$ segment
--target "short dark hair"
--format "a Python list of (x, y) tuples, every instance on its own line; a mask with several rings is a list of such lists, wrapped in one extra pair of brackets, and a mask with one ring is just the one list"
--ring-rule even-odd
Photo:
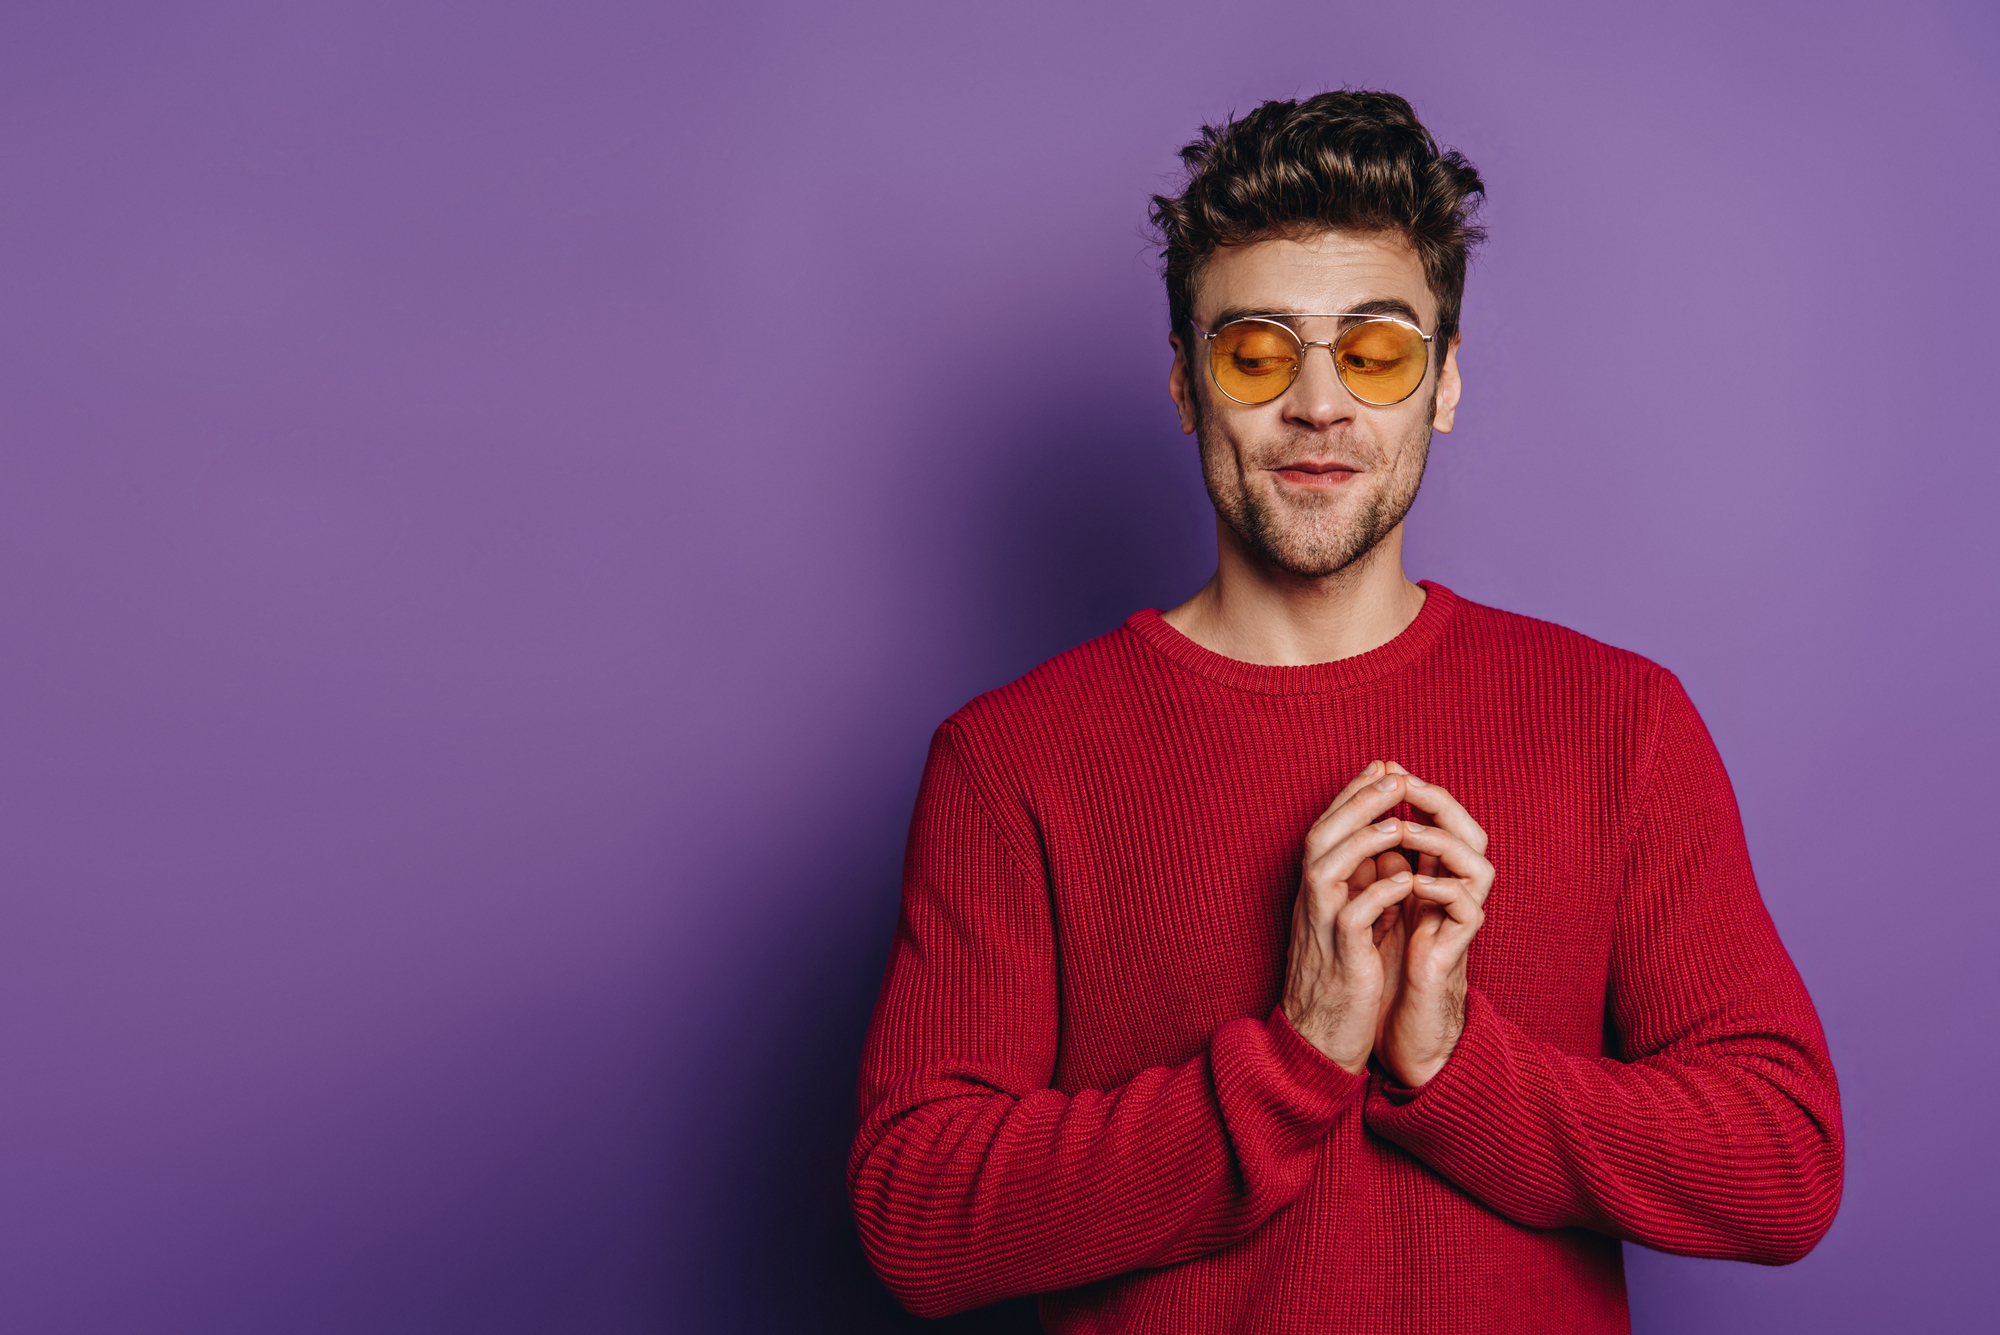
[(1324, 229), (1401, 233), (1415, 248), (1438, 307), (1439, 349), (1457, 332), (1469, 251), (1486, 235), (1472, 217), (1485, 188), (1475, 167), (1457, 151), (1443, 151), (1404, 98), (1386, 92), (1341, 90), (1322, 93), (1303, 102), (1269, 101), (1224, 125), (1210, 125), (1179, 151), (1188, 175), (1178, 196), (1154, 195), (1150, 216), (1160, 240), (1172, 328), (1186, 340), (1192, 323), (1193, 286), (1202, 263), (1220, 247), (1279, 237), (1299, 237)]

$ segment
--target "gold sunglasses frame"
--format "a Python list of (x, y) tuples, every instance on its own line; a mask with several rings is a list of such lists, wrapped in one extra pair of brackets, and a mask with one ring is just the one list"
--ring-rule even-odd
[[(1313, 347), (1325, 347), (1334, 363), (1336, 379), (1347, 393), (1358, 402), (1370, 407), (1387, 407), (1402, 403), (1415, 394), (1429, 374), (1435, 335), (1426, 334), (1413, 322), (1391, 315), (1363, 312), (1346, 312), (1327, 314), (1288, 314), (1281, 316), (1245, 316), (1226, 321), (1211, 331), (1204, 331), (1190, 320), (1189, 327), (1210, 345), (1204, 361), (1209, 369), (1211, 383), (1224, 397), (1244, 406), (1261, 406), (1275, 401), (1288, 391), (1302, 373), (1306, 351)], [(1395, 323), (1412, 330), (1424, 343), (1426, 360), (1424, 371), (1410, 391), (1397, 399), (1385, 402), (1370, 401), (1356, 393), (1340, 373), (1334, 346), (1364, 324), (1373, 322)], [(1239, 399), (1223, 388), (1215, 372), (1213, 348), (1213, 339), (1232, 326), (1247, 323), (1269, 324), (1282, 330), (1298, 345), (1297, 370), (1290, 381), (1270, 398), (1256, 402)], [(1284, 321), (1295, 319), (1350, 319), (1357, 322), (1346, 327), (1332, 340), (1305, 340)]]

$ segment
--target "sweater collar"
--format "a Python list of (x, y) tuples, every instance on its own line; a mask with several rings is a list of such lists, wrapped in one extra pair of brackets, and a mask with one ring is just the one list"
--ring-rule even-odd
[(1327, 693), (1344, 690), (1382, 678), (1418, 660), (1434, 647), (1461, 600), (1445, 586), (1426, 580), (1418, 582), (1428, 595), (1416, 619), (1392, 640), (1363, 654), (1324, 663), (1298, 666), (1259, 665), (1232, 659), (1206, 649), (1170, 626), (1157, 609), (1143, 609), (1130, 616), (1124, 627), (1180, 667), (1240, 691), (1276, 695)]

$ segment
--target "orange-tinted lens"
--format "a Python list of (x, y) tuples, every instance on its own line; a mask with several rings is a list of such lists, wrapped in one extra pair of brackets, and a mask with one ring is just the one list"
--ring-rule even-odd
[(1292, 383), (1299, 371), (1300, 344), (1286, 327), (1266, 321), (1247, 320), (1227, 325), (1216, 333), (1211, 341), (1211, 365), (1215, 383), (1229, 397), (1245, 404), (1261, 404), (1279, 397)]
[(1339, 337), (1334, 348), (1336, 369), (1342, 381), (1355, 397), (1371, 405), (1387, 406), (1408, 398), (1422, 382), (1427, 368), (1427, 345), (1414, 327), (1393, 320), (1371, 320), (1354, 325)]

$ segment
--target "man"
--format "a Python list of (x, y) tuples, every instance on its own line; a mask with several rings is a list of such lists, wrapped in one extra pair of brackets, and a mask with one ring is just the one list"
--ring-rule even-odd
[(864, 1062), (850, 1188), (870, 1258), (903, 1302), (930, 1315), (1036, 1292), (1049, 1331), (1626, 1331), (1620, 1238), (1678, 1253), (1784, 1263), (1808, 1252), (1832, 1221), (1843, 1171), (1837, 1092), (1816, 1015), (1758, 897), (1726, 773), (1676, 678), (1642, 658), (1404, 577), (1401, 539), (1433, 430), (1450, 431), (1460, 395), (1457, 321), (1479, 178), (1462, 156), (1442, 153), (1400, 97), (1332, 93), (1265, 106), (1187, 146), (1184, 193), (1155, 200), (1173, 323), (1170, 389), (1217, 508), (1218, 570), (1194, 598), (1165, 614), (1150, 611), (964, 707), (935, 734), (910, 836), (901, 922)]

